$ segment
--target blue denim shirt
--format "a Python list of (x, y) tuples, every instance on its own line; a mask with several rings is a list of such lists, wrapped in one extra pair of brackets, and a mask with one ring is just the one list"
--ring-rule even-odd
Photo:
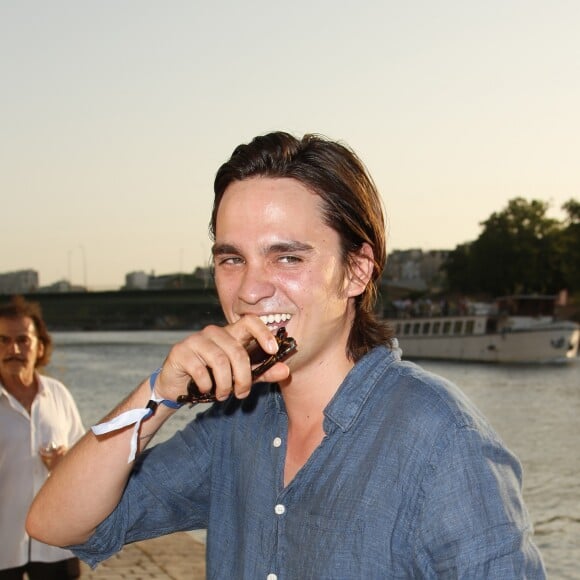
[(117, 552), (123, 544), (182, 530), (207, 528), (207, 579), (266, 580), (417, 578), (537, 579), (546, 577), (541, 558), (531, 539), (531, 527), (521, 494), (521, 467), (480, 413), (454, 385), (405, 361), (383, 346), (373, 350), (355, 365), (325, 410), (324, 439), (289, 485), (284, 487), (283, 478), (288, 422), (282, 397), (275, 385), (256, 384), (249, 399), (216, 404), (168, 441), (144, 453), (134, 469), (121, 502), (85, 545), (74, 547), (76, 554), (93, 565)]

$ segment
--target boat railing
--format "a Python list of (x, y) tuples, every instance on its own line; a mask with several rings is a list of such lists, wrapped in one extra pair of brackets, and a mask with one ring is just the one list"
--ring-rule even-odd
[(488, 317), (472, 315), (473, 316), (462, 316), (432, 317), (409, 319), (399, 319), (393, 320), (396, 336), (403, 337), (443, 337), (462, 336), (478, 334), (484, 334), (488, 329)]

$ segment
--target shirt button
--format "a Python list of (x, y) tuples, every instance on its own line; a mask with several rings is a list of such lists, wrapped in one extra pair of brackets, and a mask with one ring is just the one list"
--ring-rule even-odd
[(281, 504), (277, 504), (275, 507), (275, 512), (277, 515), (281, 515), (285, 513), (285, 506)]
[(267, 579), (265, 580), (277, 580), (277, 575), (273, 573), (271, 573), (267, 575)]
[(282, 442), (282, 439), (279, 437), (275, 437), (273, 441), (273, 446), (277, 448), (281, 446)]

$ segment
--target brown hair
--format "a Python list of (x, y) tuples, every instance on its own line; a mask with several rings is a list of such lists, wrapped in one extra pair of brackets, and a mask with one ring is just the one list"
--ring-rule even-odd
[(301, 140), (285, 132), (276, 132), (256, 137), (248, 144), (239, 145), (232, 154), (230, 159), (219, 168), (214, 183), (214, 202), (210, 225), (210, 235), (215, 239), (217, 215), (220, 203), (226, 189), (231, 183), (253, 177), (294, 178), (321, 198), (323, 215), (326, 224), (339, 234), (344, 264), (347, 268), (354, 254), (367, 242), (372, 249), (374, 256), (373, 273), (365, 291), (355, 299), (355, 317), (347, 345), (347, 354), (355, 362), (377, 344), (390, 344), (393, 334), (392, 330), (386, 322), (379, 319), (374, 310), (377, 298), (379, 281), (386, 262), (386, 245), (385, 222), (382, 203), (376, 187), (364, 164), (349, 147), (319, 135), (307, 134)]
[(15, 319), (27, 317), (32, 319), (39, 340), (44, 346), (43, 352), (36, 362), (35, 367), (40, 368), (49, 364), (53, 346), (52, 339), (44, 322), (40, 305), (35, 302), (29, 302), (23, 297), (18, 295), (12, 297), (10, 301), (0, 305), (0, 318), (4, 318)]

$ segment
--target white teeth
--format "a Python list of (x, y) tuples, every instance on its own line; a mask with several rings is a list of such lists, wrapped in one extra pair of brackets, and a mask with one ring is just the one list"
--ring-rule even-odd
[(289, 321), (292, 315), (285, 313), (278, 313), (274, 314), (263, 315), (259, 318), (266, 324), (271, 324)]

